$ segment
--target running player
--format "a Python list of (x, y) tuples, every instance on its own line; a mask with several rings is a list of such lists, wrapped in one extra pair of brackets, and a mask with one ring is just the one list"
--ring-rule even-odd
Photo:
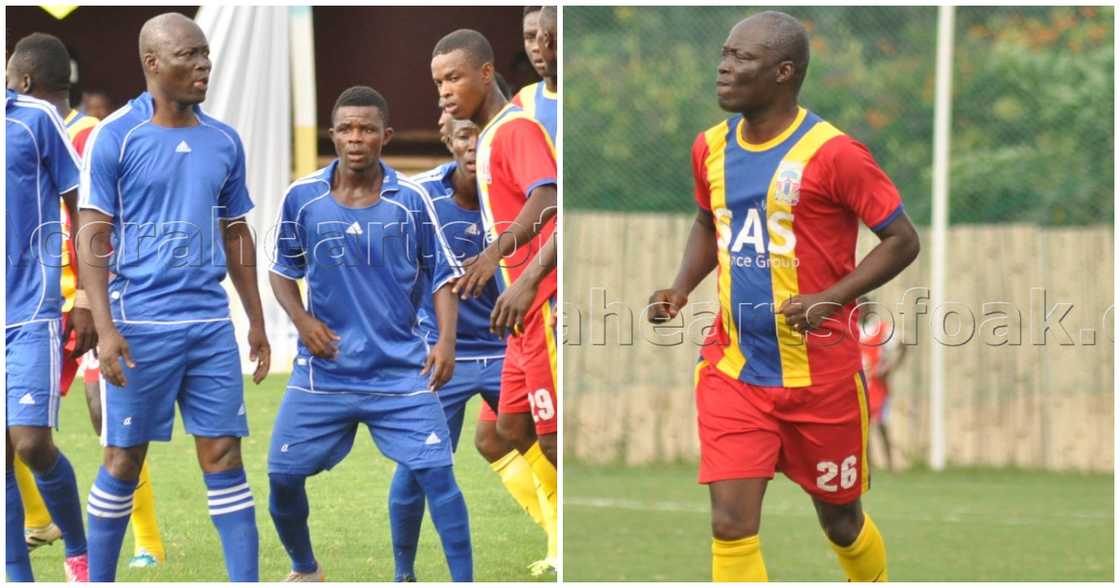
[[(240, 438), (248, 435), (239, 353), (222, 279), (228, 274), (248, 315), (250, 358), (258, 362), (252, 379), (258, 384), (268, 373), (270, 354), (257, 286), (255, 248), (245, 216), (253, 207), (245, 181), (245, 152), (234, 129), (202, 112), (211, 69), (207, 40), (198, 25), (178, 12), (153, 16), (140, 30), (139, 49), (148, 90), (102, 121), (89, 139), (81, 183), (82, 226), (78, 259), (99, 335), (98, 352), (102, 377), (102, 438), (105, 459), (89, 494), (90, 580), (112, 582), (148, 442), (170, 440), (177, 401), (188, 433), (193, 434), (206, 488), (211, 519), (220, 536), (230, 581), (258, 580), (258, 540), (253, 499), (242, 463)], [(108, 282), (109, 262), (115, 277)]]
[(891, 326), (876, 313), (863, 310), (864, 306), (871, 302), (867, 297), (860, 297), (859, 302), (862, 311), (860, 315), (860, 344), (862, 368), (866, 377), (869, 409), (870, 425), (878, 431), (883, 447), (887, 471), (894, 471), (888, 426), (889, 416), (889, 377), (905, 357), (906, 347), (901, 345)]
[[(363, 85), (344, 90), (333, 107), (331, 134), (338, 158), (329, 166), (293, 183), (284, 198), (270, 279), (274, 294), (299, 331), (299, 346), (292, 373), (274, 428), (269, 452), (270, 510), (276, 529), (293, 562), (288, 581), (320, 581), (325, 577), (311, 547), (305, 479), (339, 463), (349, 453), (359, 424), (365, 423), (382, 453), (408, 470), (426, 498), (454, 581), (474, 579), (467, 507), (452, 472), (452, 439), (436, 392), (450, 379), (455, 369), (457, 303), (448, 283), (462, 273), (439, 228), (439, 222), (426, 190), (381, 162), (381, 149), (392, 137), (388, 106), (381, 94)], [(430, 346), (418, 330), (417, 313), (421, 297), (431, 297), (440, 337)], [(299, 279), (307, 279), (310, 300), (304, 308), (298, 285)]]
[[(86, 141), (99, 120), (70, 106), (70, 59), (63, 42), (50, 35), (35, 33), (18, 42), (8, 70), (8, 85), (16, 91), (51, 103), (63, 118), (65, 128), (77, 154), (83, 157)], [(63, 323), (65, 343), (59, 392), (65, 397), (79, 368), (79, 360), (71, 356), (78, 345), (78, 331), (69, 327), (79, 298), (81, 306), (75, 310), (89, 317), (85, 292), (77, 289), (76, 257), (70, 240), (64, 240), (61, 261), (63, 308)], [(136, 554), (130, 561), (130, 567), (151, 567), (164, 559), (164, 551), (154, 513), (154, 501), (145, 461), (131, 519), (136, 540)], [(28, 469), (17, 457), (15, 468), (26, 515), (25, 534), (29, 550), (51, 543), (62, 535), (51, 519)], [(86, 395), (95, 431), (100, 435), (100, 397), (95, 368), (84, 366)], [(72, 228), (69, 214), (63, 202), (60, 212), (64, 231), (69, 235)], [(96, 364), (96, 354), (91, 350), (86, 353), (82, 362)], [(92, 386), (87, 379), (91, 371), (94, 377)], [(91, 316), (87, 324), (92, 328)]]
[[(535, 521), (543, 526), (540, 503), (531, 469), (519, 452), (497, 434), (496, 424), (502, 366), (505, 352), (505, 341), (490, 331), (490, 314), (497, 295), (497, 284), (491, 281), (480, 298), (460, 302), (456, 346), (456, 371), (454, 377), (438, 392), (451, 434), (453, 452), (457, 448), (468, 400), (478, 393), (483, 399), (476, 427), (475, 444), (478, 451), (490, 464), (512, 496)], [(433, 196), (433, 203), (452, 251), (460, 261), (476, 255), (485, 247), (475, 174), (478, 128), (468, 120), (456, 121), (444, 111), (440, 118), (440, 137), (455, 160), (412, 178)], [(413, 566), (424, 510), (423, 496), (410, 471), (399, 465), (394, 477), (389, 500), (397, 581), (414, 578)], [(420, 323), (430, 345), (439, 340), (431, 298), (425, 297), (420, 312)]]
[[(50, 516), (38, 518), (55, 521), (65, 543), (65, 574), (68, 581), (88, 581), (87, 545), (74, 469), (54, 444), (50, 428), (58, 426), (63, 343), (61, 276), (64, 230), (61, 224), (59, 194), (72, 217), (77, 210), (78, 157), (69, 142), (56, 106), (46, 101), (17, 94), (13, 89), (53, 94), (68, 87), (69, 57), (60, 41), (48, 35), (30, 35), (17, 43), (7, 67), (6, 119), (7, 147), (6, 185), (7, 307), (6, 332), (7, 414), (6, 558), (8, 581), (31, 581), (32, 577), (24, 526), (24, 514), (13, 461), (16, 455), (33, 471), (38, 493)], [(75, 332), (76, 341), (69, 359), (74, 360), (96, 343), (96, 334), (88, 308), (73, 310), (65, 328)], [(66, 58), (66, 71), (39, 67), (42, 55), (59, 52)]]
[(514, 96), (512, 102), (532, 118), (539, 121), (546, 129), (552, 141), (556, 141), (557, 113), (557, 103), (556, 20), (556, 6), (526, 6), (523, 11), (522, 34), (525, 52), (529, 57), (534, 69), (543, 80), (524, 87)]
[[(767, 579), (758, 536), (763, 495), (768, 481), (779, 469), (811, 495), (820, 523), (850, 581), (887, 580), (886, 550), (878, 529), (862, 509), (860, 496), (870, 488), (866, 451), (868, 417), (853, 300), (894, 277), (918, 256), (919, 240), (893, 184), (863, 146), (797, 103), (809, 60), (809, 40), (803, 25), (785, 13), (766, 11), (737, 23), (724, 43), (717, 71), (716, 92), (721, 108), (736, 115), (700, 134), (693, 145), (693, 171), (699, 209), (674, 286), (652, 294), (650, 319), (656, 322), (675, 317), (701, 279), (718, 266), (720, 310), (698, 364), (696, 392), (701, 450), (699, 481), (710, 486), (713, 540), (712, 572), (714, 581)], [(858, 266), (854, 265), (859, 221), (870, 227), (882, 241)]]
[(556, 568), (556, 444), (555, 325), (553, 318), (556, 288), (554, 233), (556, 205), (556, 165), (552, 145), (544, 128), (501, 95), (495, 82), (492, 47), (482, 34), (463, 28), (443, 37), (434, 48), (431, 69), (442, 106), (456, 119), (469, 119), (482, 129), (478, 140), (477, 181), (488, 246), (481, 254), (464, 263), (465, 275), (455, 284), (455, 291), (464, 299), (480, 296), (491, 279), (497, 275), (500, 295), (491, 314), (491, 328), (503, 336), (510, 331), (502, 377), (498, 432), (525, 456), (548, 499), (545, 517), (548, 522), (551, 567)]

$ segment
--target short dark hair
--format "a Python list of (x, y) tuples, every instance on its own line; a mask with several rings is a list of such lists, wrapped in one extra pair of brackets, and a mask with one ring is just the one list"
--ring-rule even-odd
[(537, 5), (535, 6), (525, 6), (523, 9), (523, 17), (535, 12), (542, 10), (542, 6)]
[(446, 35), (438, 41), (433, 51), (432, 57), (451, 53), (457, 50), (462, 50), (468, 54), (477, 65), (494, 62), (494, 53), (491, 45), (484, 35), (474, 29), (459, 29)]
[(13, 49), (12, 58), (19, 72), (31, 75), (35, 83), (52, 92), (67, 90), (70, 85), (71, 66), (69, 53), (61, 40), (50, 34), (35, 32), (19, 40)]
[(383, 123), (387, 126), (389, 122), (389, 110), (387, 102), (383, 96), (371, 87), (359, 85), (348, 88), (341, 93), (333, 106), (331, 114), (332, 124), (339, 108), (348, 106), (367, 107), (377, 107), (381, 114)]

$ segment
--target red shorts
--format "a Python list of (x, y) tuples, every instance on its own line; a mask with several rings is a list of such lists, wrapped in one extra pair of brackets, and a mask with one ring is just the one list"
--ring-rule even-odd
[(553, 301), (545, 301), (540, 307), (524, 318), (525, 330), (521, 335), (509, 337), (502, 374), (499, 413), (532, 413), (537, 435), (552, 434), (557, 431), (556, 356), (555, 332), (553, 321)]
[(869, 489), (870, 481), (867, 458), (868, 407), (862, 372), (837, 382), (802, 388), (754, 386), (731, 378), (704, 361), (697, 368), (696, 396), (701, 454), (699, 482), (704, 484), (722, 480), (750, 478), (773, 478), (776, 471), (780, 471), (814, 497), (830, 503), (843, 504), (854, 501)]

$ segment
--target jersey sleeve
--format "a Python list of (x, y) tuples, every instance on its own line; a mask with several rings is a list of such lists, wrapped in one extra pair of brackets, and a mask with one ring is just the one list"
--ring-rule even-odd
[(876, 162), (867, 148), (859, 142), (847, 137), (842, 137), (835, 140), (836, 144), (831, 162), (833, 196), (843, 205), (854, 212), (868, 227), (877, 232), (885, 228), (903, 212), (902, 200), (894, 184)]
[(79, 158), (83, 156), (88, 139), (92, 132), (93, 128), (92, 126), (81, 130), (74, 136), (71, 142)]
[(421, 266), (421, 270), (429, 274), (432, 295), (449, 281), (464, 274), (462, 268), (450, 247), (430, 196), (422, 186), (417, 191), (420, 204), (416, 213), (416, 219), (418, 223), (418, 247)]
[(79, 208), (96, 210), (114, 218), (119, 214), (118, 207), (119, 203), (117, 191), (120, 167), (120, 141), (112, 130), (100, 126), (91, 135), (87, 143), (81, 173), (79, 192)]
[(708, 155), (708, 145), (704, 133), (699, 133), (692, 146), (692, 168), (694, 183), (694, 195), (697, 203), (700, 208), (707, 211), (711, 211), (710, 196), (710, 191), (708, 186), (706, 160)]
[(540, 124), (528, 119), (511, 122), (504, 128), (503, 147), (508, 168), (516, 187), (528, 198), (537, 187), (557, 183), (557, 173), (555, 156), (545, 130)]
[(58, 190), (60, 195), (79, 187), (80, 171), (80, 161), (70, 142), (62, 122), (53, 109), (41, 119), (37, 141), (41, 147), (45, 167)]
[(219, 197), (219, 217), (223, 219), (236, 219), (245, 216), (254, 206), (249, 194), (246, 182), (246, 166), (244, 149), (240, 138), (234, 133), (235, 155), (232, 169), (221, 190)]
[(305, 275), (307, 268), (306, 250), (303, 238), (305, 234), (298, 222), (298, 215), (299, 211), (297, 199), (290, 191), (282, 204), (277, 225), (275, 229), (276, 238), (274, 260), (269, 270), (284, 277), (294, 280), (302, 279)]

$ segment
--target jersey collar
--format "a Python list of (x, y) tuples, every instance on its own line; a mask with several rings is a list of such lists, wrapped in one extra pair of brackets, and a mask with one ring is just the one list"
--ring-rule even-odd
[[(382, 161), (379, 161), (383, 177), (382, 186), (380, 193), (383, 196), (389, 193), (399, 191), (401, 187), (399, 181), (398, 174), (396, 170)], [(329, 186), (333, 186), (333, 177), (337, 171), (340, 160), (336, 158), (324, 171), (322, 178)]]
[[(134, 99), (130, 101), (130, 105), (142, 114), (149, 120), (154, 115), (155, 108), (154, 99), (149, 92), (145, 91)], [(194, 104), (192, 108), (196, 115), (202, 115), (202, 110), (199, 104)]]

